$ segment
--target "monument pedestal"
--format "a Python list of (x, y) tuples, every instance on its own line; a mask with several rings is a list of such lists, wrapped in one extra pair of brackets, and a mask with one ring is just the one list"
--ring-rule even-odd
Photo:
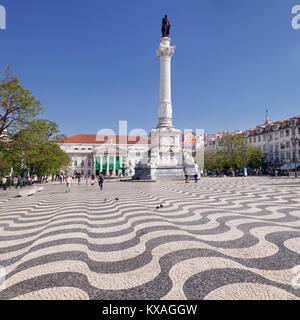
[(165, 179), (171, 179), (184, 178), (184, 172), (182, 148), (181, 142), (182, 140), (182, 133), (180, 130), (173, 127), (162, 127), (160, 128), (152, 129), (151, 134), (151, 142), (150, 157), (144, 159), (136, 166), (134, 179), (148, 180)]

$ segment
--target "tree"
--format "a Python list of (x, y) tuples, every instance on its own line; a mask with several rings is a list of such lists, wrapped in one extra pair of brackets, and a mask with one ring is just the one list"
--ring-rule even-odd
[(8, 135), (12, 135), (19, 131), (21, 128), (25, 128), (33, 119), (43, 111), (41, 104), (32, 94), (32, 92), (24, 88), (20, 83), (19, 79), (15, 76), (10, 73), (10, 66), (4, 71), (0, 72), (0, 135), (2, 142), (4, 136)]
[(249, 144), (246, 156), (247, 160), (247, 165), (252, 169), (258, 169), (262, 167), (265, 160), (266, 156), (259, 147), (255, 147), (250, 145)]
[(3, 176), (7, 175), (10, 169), (9, 163), (4, 159), (1, 153), (0, 154), (0, 177)]
[(215, 149), (207, 149), (209, 150), (205, 150), (204, 155), (204, 166), (205, 170), (211, 171), (212, 170), (216, 169), (218, 167), (217, 164), (217, 153)]
[(228, 168), (242, 168), (246, 166), (247, 160), (246, 153), (247, 155), (248, 144), (247, 140), (244, 136), (235, 134), (228, 134), (223, 137), (220, 142), (217, 152), (218, 163), (219, 167)]
[(70, 160), (68, 156), (55, 141), (63, 136), (58, 134), (59, 132), (58, 127), (56, 123), (42, 119), (34, 119), (27, 128), (21, 130), (14, 135), (8, 147), (8, 151), (5, 153), (7, 158), (17, 173), (22, 174), (26, 171), (30, 173), (30, 175), (37, 174), (38, 176), (52, 174), (58, 174), (61, 168), (69, 165)]

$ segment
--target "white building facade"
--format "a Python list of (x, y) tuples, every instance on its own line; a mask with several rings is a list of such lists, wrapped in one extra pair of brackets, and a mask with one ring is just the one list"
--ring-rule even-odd
[(134, 175), (134, 168), (148, 150), (149, 148), (150, 142), (148, 137), (136, 137), (104, 136), (100, 138), (96, 135), (90, 135), (81, 134), (69, 137), (68, 137), (59, 142), (60, 147), (69, 155), (71, 162), (68, 174), (75, 175), (88, 176), (97, 175), (101, 172), (106, 176), (130, 176)]
[(250, 145), (259, 147), (266, 156), (266, 163), (268, 166), (279, 167), (283, 167), (287, 169), (295, 169), (295, 162), (298, 168), (300, 165), (300, 115), (287, 120), (279, 121), (273, 121), (267, 116), (266, 120), (260, 125), (253, 129), (244, 131), (243, 134), (247, 139)]

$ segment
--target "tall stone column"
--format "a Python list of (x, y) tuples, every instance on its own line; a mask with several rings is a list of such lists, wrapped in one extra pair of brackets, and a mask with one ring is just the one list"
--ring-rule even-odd
[(112, 175), (115, 176), (116, 176), (116, 156), (114, 156), (113, 159), (113, 171)]
[(101, 155), (100, 160), (100, 173), (103, 172), (103, 158)]
[(110, 174), (109, 170), (110, 164), (110, 156), (107, 156), (107, 162), (106, 175), (109, 176)]
[(160, 59), (160, 90), (159, 113), (159, 123), (157, 128), (168, 127), (173, 127), (172, 120), (172, 111), (171, 88), (171, 58), (174, 53), (176, 46), (170, 46), (171, 39), (167, 37), (163, 37), (160, 41), (160, 45), (156, 52), (157, 55)]

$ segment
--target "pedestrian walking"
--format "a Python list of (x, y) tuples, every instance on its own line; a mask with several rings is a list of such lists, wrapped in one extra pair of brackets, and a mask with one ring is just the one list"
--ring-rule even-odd
[(101, 172), (99, 176), (99, 186), (102, 191), (103, 188), (104, 176), (102, 172)]
[(67, 186), (67, 193), (70, 193), (71, 189), (71, 186), (72, 180), (70, 176), (71, 175), (68, 175), (66, 180)]
[(95, 184), (95, 178), (96, 177), (92, 176), (91, 181), (91, 188), (93, 188), (94, 190)]
[(185, 183), (189, 183), (188, 179), (188, 175), (185, 175)]
[(17, 190), (19, 186), (22, 190), (23, 185), (23, 181), (20, 175), (19, 175), (17, 179), (17, 184), (16, 188)]
[(4, 191), (8, 190), (7, 189), (7, 179), (5, 176), (2, 180), (2, 183), (4, 187)]
[(197, 172), (194, 176), (195, 182), (196, 183), (198, 183), (198, 176)]

